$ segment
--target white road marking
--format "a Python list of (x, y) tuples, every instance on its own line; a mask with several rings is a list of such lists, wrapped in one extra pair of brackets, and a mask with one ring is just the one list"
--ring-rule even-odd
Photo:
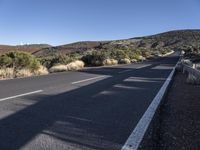
[(140, 69), (150, 66), (152, 64), (148, 64), (146, 65), (140, 66), (135, 69)]
[(35, 91), (22, 94), (9, 97), (0, 99), (0, 101), (3, 101), (16, 98), (25, 96), (34, 94), (43, 92), (43, 90), (39, 90)]
[(157, 109), (168, 87), (170, 82), (171, 81), (175, 71), (175, 68), (174, 68), (161, 88), (144, 114), (140, 120), (131, 134), (127, 140), (125, 144), (122, 148), (121, 150), (137, 150), (144, 136), (147, 129), (150, 124), (153, 117), (156, 112)]
[(78, 81), (73, 82), (70, 84), (76, 84), (89, 81), (101, 78), (106, 77), (104, 76), (99, 76), (91, 78)]
[(125, 70), (118, 72), (119, 74), (132, 71), (133, 70), (128, 69), (130, 70)]

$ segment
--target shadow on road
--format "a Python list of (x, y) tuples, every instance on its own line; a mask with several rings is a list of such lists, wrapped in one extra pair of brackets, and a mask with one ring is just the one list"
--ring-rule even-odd
[[(104, 150), (120, 149), (152, 100), (171, 70), (169, 69), (151, 69), (157, 65), (153, 65), (145, 68), (122, 74), (116, 74), (117, 70), (114, 68), (110, 68), (106, 71), (99, 69), (84, 70), (84, 72), (95, 74), (102, 74), (111, 75), (111, 77), (105, 79), (58, 95), (43, 95), (27, 96), (24, 98), (15, 101), (36, 101), (35, 104), (28, 106), (5, 118), (0, 121), (0, 149), (19, 149), (26, 145), (26, 149), (33, 148), (37, 148), (42, 143), (48, 149), (66, 149), (66, 143), (70, 146), (82, 149), (85, 148)], [(174, 64), (177, 58), (173, 57), (168, 59), (170, 65)], [(52, 138), (54, 138), (60, 142), (57, 143), (53, 143)], [(160, 65), (163, 65), (167, 62), (163, 61)], [(52, 141), (52, 146), (47, 144)]]

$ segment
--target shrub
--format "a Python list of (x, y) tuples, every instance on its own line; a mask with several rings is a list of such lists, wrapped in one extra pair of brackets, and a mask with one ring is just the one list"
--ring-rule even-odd
[(37, 59), (33, 59), (31, 63), (27, 68), (28, 69), (32, 72), (36, 71), (40, 69), (40, 64), (38, 60)]
[(139, 56), (139, 61), (143, 61), (147, 59), (146, 58), (142, 56)]
[(65, 65), (57, 65), (52, 67), (49, 69), (50, 74), (51, 73), (56, 72), (61, 72), (68, 71), (68, 67)]
[(128, 54), (126, 52), (128, 51), (122, 50), (112, 50), (111, 55), (110, 53), (110, 57), (115, 59), (118, 60), (126, 58), (129, 58)]
[(14, 71), (22, 69), (31, 69), (29, 70), (33, 71), (38, 69), (40, 64), (34, 56), (28, 53), (24, 52), (10, 52), (1, 56), (0, 57), (0, 64), (1, 68), (6, 67), (15, 69), (14, 70)]
[(34, 71), (33, 73), (30, 69), (25, 69), (15, 70), (15, 72), (13, 68), (4, 68), (0, 69), (0, 79), (6, 78), (10, 78), (23, 77), (28, 77), (34, 75), (41, 75), (48, 74), (48, 70), (44, 67), (40, 65), (39, 69)]
[(132, 52), (129, 54), (129, 57), (131, 60), (136, 59), (134, 60), (139, 60), (139, 57), (140, 55), (134, 52)]
[(143, 50), (142, 52), (142, 56), (145, 58), (149, 58), (151, 56), (151, 52), (148, 50)]
[(4, 69), (0, 69), (0, 79), (7, 78), (13, 78), (14, 74), (14, 72), (13, 68), (2, 68)]
[(39, 69), (35, 71), (34, 70), (34, 75), (45, 75), (49, 73), (47, 68), (41, 65), (40, 65)]
[(75, 70), (79, 70), (84, 68), (84, 62), (82, 61), (77, 60), (77, 61), (72, 62), (66, 65), (68, 69), (68, 71)]
[(131, 63), (130, 59), (126, 58), (122, 59), (118, 62), (121, 64), (130, 64)]
[(118, 64), (118, 61), (114, 59), (106, 59), (103, 61), (103, 65), (114, 65)]
[(102, 66), (102, 61), (100, 60), (92, 60), (91, 63), (92, 66)]
[(77, 61), (72, 62), (66, 65), (58, 65), (54, 66), (49, 69), (49, 72), (53, 73), (54, 72), (61, 72), (75, 70), (79, 70), (83, 68), (84, 68), (84, 62), (82, 61), (77, 60)]
[(109, 58), (109, 52), (104, 50), (97, 50), (99, 51), (95, 50), (93, 50), (89, 52), (84, 54), (82, 58), (81, 59), (86, 65), (99, 66), (104, 64), (102, 63), (105, 59)]
[(19, 69), (21, 70), (17, 70), (15, 76), (16, 77), (28, 77), (33, 75), (33, 73), (28, 69)]
[(12, 58), (10, 58), (10, 57), (6, 55), (2, 55), (1, 57), (0, 55), (0, 67), (2, 68), (6, 68), (10, 66), (11, 66), (12, 62)]
[(132, 58), (131, 63), (136, 63), (137, 61), (137, 59), (133, 59)]
[(39, 58), (40, 63), (44, 66), (48, 68), (52, 68), (50, 67), (61, 64), (67, 64), (75, 60), (75, 58), (73, 58), (78, 56), (74, 55), (70, 56), (72, 55), (53, 55), (55, 56), (51, 56)]

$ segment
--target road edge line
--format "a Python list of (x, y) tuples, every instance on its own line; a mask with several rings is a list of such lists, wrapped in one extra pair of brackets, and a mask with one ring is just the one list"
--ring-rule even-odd
[(156, 95), (151, 103), (141, 118), (132, 132), (123, 146), (121, 150), (137, 150), (144, 137), (145, 134), (158, 108), (165, 94), (166, 93), (169, 86), (175, 73), (175, 70), (178, 63), (177, 63), (164, 83), (157, 94)]

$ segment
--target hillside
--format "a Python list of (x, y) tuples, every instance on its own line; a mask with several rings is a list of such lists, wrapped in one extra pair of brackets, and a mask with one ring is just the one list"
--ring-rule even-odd
[(96, 49), (101, 46), (101, 42), (98, 42), (87, 41), (83, 42), (78, 42), (65, 45), (62, 45), (54, 47), (49, 47), (41, 49), (40, 50), (33, 53), (35, 55), (39, 56), (43, 56), (52, 55), (56, 53), (63, 54), (68, 54), (72, 52), (78, 52), (85, 51), (89, 49)]
[(120, 40), (106, 41), (88, 41), (78, 42), (70, 44), (58, 46), (53, 47), (49, 45), (34, 45), (14, 46), (10, 46), (0, 45), (0, 54), (4, 53), (11, 50), (18, 50), (27, 51), (32, 53), (37, 56), (47, 56), (57, 54), (68, 54), (74, 52), (82, 52), (90, 49), (94, 49), (98, 50), (105, 49), (107, 50), (112, 49), (121, 49), (144, 50), (148, 51), (149, 50), (154, 51), (159, 50), (170, 50), (168, 49), (178, 50), (182, 49), (197, 53), (200, 53), (200, 30), (179, 30), (175, 31), (172, 31), (149, 36)]
[(157, 50), (164, 49), (162, 50), (169, 49), (177, 50), (181, 49), (195, 51), (200, 51), (200, 30), (179, 30), (175, 31), (172, 31), (154, 35), (150, 36), (135, 38), (121, 40), (105, 41), (83, 42), (79, 42), (71, 44), (54, 47), (45, 48), (41, 50), (34, 53), (36, 55), (42, 56), (57, 53), (67, 54), (67, 53), (84, 51), (90, 49), (128, 49), (126, 48), (133, 49), (142, 49)]
[(37, 51), (40, 51), (41, 49), (51, 47), (50, 45), (44, 44), (33, 44), (29, 45), (19, 45), (15, 46), (5, 45), (0, 45), (0, 54), (3, 54), (10, 51), (23, 51), (33, 53)]

